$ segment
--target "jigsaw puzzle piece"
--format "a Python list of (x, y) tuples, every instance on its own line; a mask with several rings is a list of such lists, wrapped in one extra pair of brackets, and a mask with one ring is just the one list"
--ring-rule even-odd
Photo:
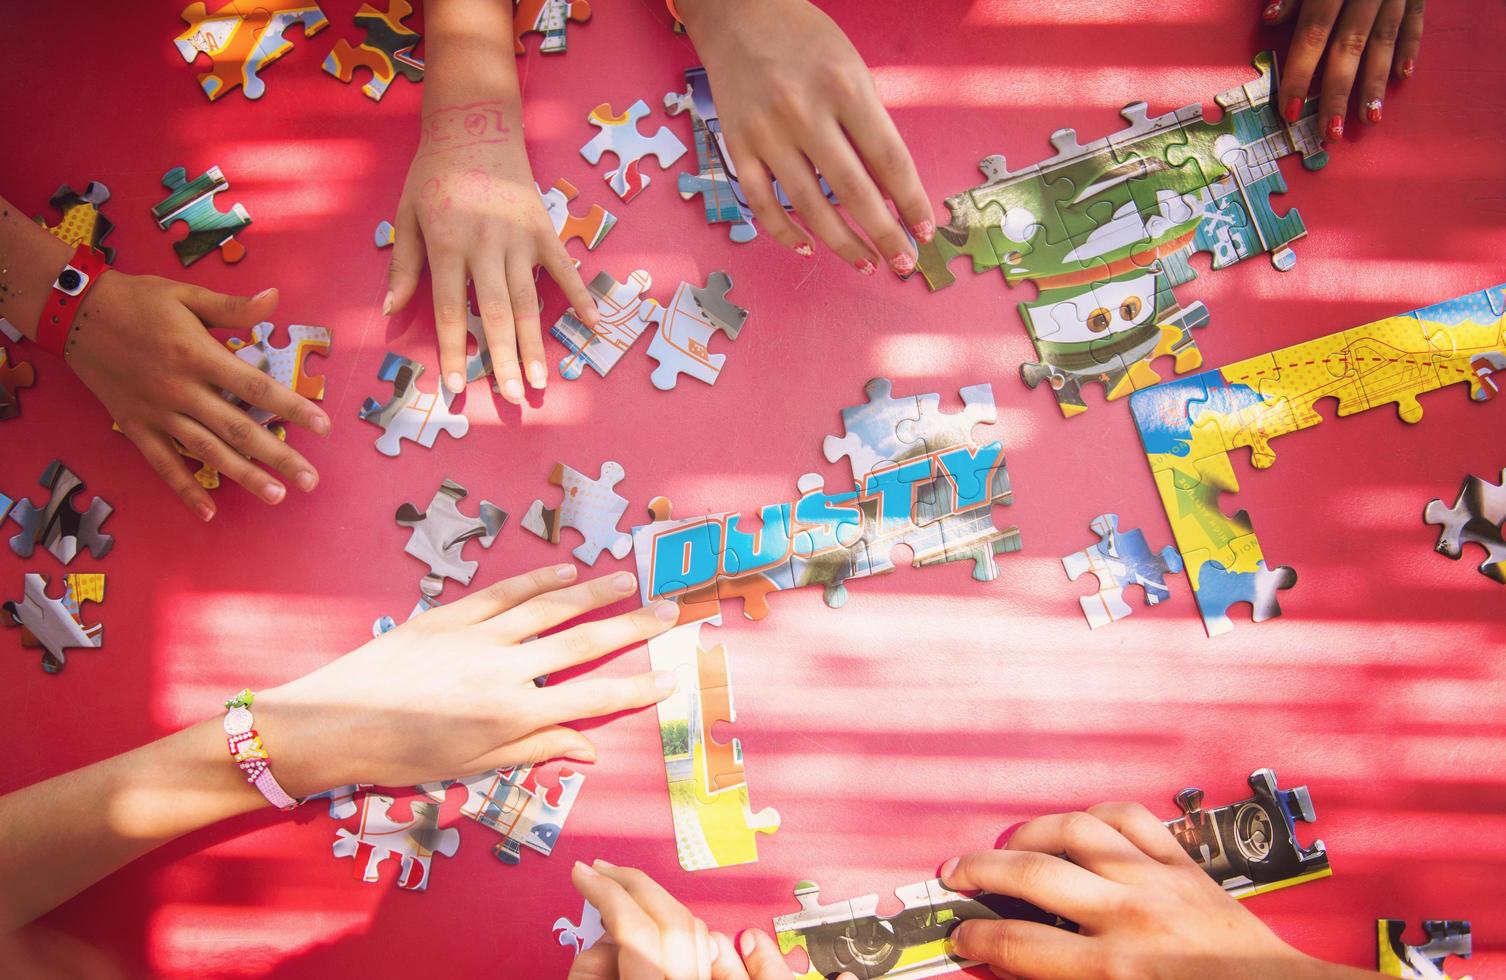
[(413, 819), (406, 821), (393, 818), (390, 813), (395, 801), (392, 797), (367, 792), (361, 799), (359, 819), (356, 831), (339, 827), (332, 849), (334, 857), (352, 857), (354, 875), (369, 883), (379, 881), (379, 866), (389, 857), (398, 856), (400, 860), (399, 888), (421, 891), (427, 888), (432, 855), (453, 856), (458, 848), (460, 835), (455, 828), (438, 828), (439, 807), (435, 803), (419, 800), (409, 801)]
[(378, 380), (390, 382), (393, 387), (392, 397), (384, 404), (370, 397), (366, 398), (357, 416), (385, 430), (375, 443), (378, 451), (387, 456), (397, 456), (401, 451), (401, 441), (407, 439), (429, 448), (442, 430), (458, 440), (468, 432), (470, 422), (463, 416), (450, 411), (453, 394), (446, 390), (431, 394), (418, 389), (417, 380), (425, 369), (424, 365), (389, 351), (385, 356), (377, 374)]
[[(408, 615), (406, 620), (410, 620), (440, 604), (437, 599), (421, 593), (415, 605)], [(396, 628), (397, 624), (393, 617), (384, 614), (373, 622), (372, 632), (373, 638), (380, 636)]]
[(681, 375), (689, 375), (707, 384), (715, 384), (725, 361), (725, 355), (709, 353), (709, 343), (718, 330), (730, 340), (736, 340), (750, 312), (725, 299), (733, 284), (731, 277), (724, 271), (709, 273), (705, 288), (681, 282), (660, 322), (647, 350), (647, 355), (660, 363), (650, 376), (654, 386), (661, 390), (673, 390)]
[(29, 387), (35, 382), (35, 371), (33, 365), (27, 362), (8, 363), (9, 351), (0, 347), (0, 421), (15, 418), (20, 414), (20, 409), (18, 392), (20, 388)]
[(624, 202), (630, 201), (649, 185), (650, 178), (640, 170), (640, 161), (651, 154), (656, 158), (661, 169), (667, 169), (686, 152), (685, 145), (666, 127), (661, 126), (653, 136), (645, 136), (638, 128), (640, 122), (650, 114), (649, 106), (640, 98), (624, 114), (614, 115), (609, 104), (603, 103), (589, 112), (588, 121), (599, 129), (597, 135), (581, 147), (581, 155), (591, 164), (598, 164), (603, 153), (610, 152), (618, 157), (618, 166), (604, 175), (608, 184)]
[(82, 546), (96, 559), (103, 559), (113, 547), (114, 538), (99, 529), (114, 509), (100, 497), (92, 498), (87, 510), (79, 511), (74, 507), (73, 496), (84, 490), (85, 484), (67, 467), (56, 459), (47, 466), (38, 483), (51, 492), (47, 503), (39, 508), (27, 498), (19, 499), (9, 516), (20, 525), (21, 531), (10, 539), (11, 550), (20, 557), (29, 558), (38, 543), (64, 565), (70, 564)]
[(516, 54), (523, 54), (526, 50), (522, 40), (523, 34), (532, 32), (545, 35), (539, 49), (541, 53), (564, 53), (567, 48), (567, 22), (584, 23), (590, 19), (592, 8), (589, 0), (516, 0), (513, 23)]
[(599, 478), (593, 479), (562, 463), (557, 463), (547, 481), (564, 492), (559, 508), (546, 508), (542, 500), (535, 500), (523, 518), (522, 527), (553, 544), (559, 544), (561, 528), (570, 527), (580, 532), (584, 541), (571, 552), (579, 561), (592, 566), (604, 549), (618, 559), (625, 558), (632, 548), (632, 537), (617, 526), (629, 502), (613, 490), (626, 475), (620, 463), (608, 461), (601, 465)]
[(567, 310), (551, 328), (551, 334), (571, 352), (559, 364), (560, 375), (568, 380), (578, 379), (587, 365), (604, 378), (649, 325), (662, 322), (664, 310), (657, 301), (645, 295), (653, 281), (645, 270), (634, 270), (625, 282), (619, 284), (605, 271), (598, 273), (587, 285), (595, 300), (600, 318), (595, 328), (588, 327), (575, 316), (573, 309)]
[(397, 509), (395, 520), (399, 526), (411, 528), (412, 533), (403, 551), (428, 565), (430, 570), (421, 583), (421, 592), (432, 599), (442, 592), (445, 577), (468, 585), (478, 566), (477, 562), (463, 560), (462, 555), (466, 541), (477, 540), (483, 548), (489, 548), (507, 520), (507, 513), (488, 501), (480, 501), (476, 518), (459, 512), (458, 505), (469, 493), (465, 488), (453, 480), (445, 478), (424, 512), (419, 512), (413, 504), (404, 503)]
[(1412, 945), (1405, 942), (1407, 922), (1395, 919), (1377, 919), (1377, 957), (1378, 971), (1381, 975), (1419, 980), (1449, 980), (1444, 961), (1451, 956), (1467, 959), (1472, 955), (1471, 923), (1466, 920), (1423, 920), (1422, 927), (1428, 941), (1420, 945)]
[(769, 613), (767, 598), (770, 593), (797, 587), (790, 558), (794, 552), (792, 504), (765, 505), (759, 512), (761, 527), (754, 532), (742, 528), (742, 514), (730, 513), (722, 516), (724, 551), (721, 562), (725, 574), (719, 576), (716, 584), (718, 602), (739, 598), (743, 601), (743, 615), (750, 620), (763, 620)]
[(414, 84), (422, 82), (425, 63), (413, 54), (422, 37), (401, 22), (413, 13), (413, 6), (406, 0), (389, 0), (388, 9), (384, 12), (364, 2), (354, 17), (356, 26), (365, 30), (366, 36), (359, 46), (353, 47), (346, 38), (338, 40), (323, 62), (323, 71), (347, 83), (351, 82), (355, 68), (364, 68), (371, 73), (371, 80), (362, 86), (362, 92), (373, 100), (380, 101), (396, 75), (400, 74)]
[(310, 795), (303, 802), (319, 799), (328, 799), (328, 814), (332, 819), (341, 820), (349, 819), (357, 814), (357, 795), (370, 788), (372, 784), (348, 784)]
[[(240, 338), (230, 338), (225, 344), (239, 359), (306, 399), (317, 401), (323, 400), (325, 392), (325, 377), (308, 374), (306, 360), (311, 355), (327, 356), (332, 344), (332, 334), (329, 328), (296, 324), (287, 326), (288, 344), (281, 347), (273, 346), (271, 341), (275, 328), (269, 321), (252, 326), (250, 343)], [(272, 411), (247, 405), (229, 396), (261, 426), (280, 420)]]
[(395, 239), (395, 229), (389, 220), (383, 220), (375, 227), (373, 238), (375, 247), (379, 249), (393, 246)]
[(1506, 520), (1506, 470), (1502, 471), (1501, 484), (1494, 484), (1473, 475), (1467, 476), (1453, 507), (1445, 507), (1441, 499), (1430, 500), (1424, 509), (1424, 522), (1441, 528), (1436, 546), (1438, 552), (1456, 561), (1461, 557), (1463, 543), (1476, 544), (1484, 549), (1486, 556), (1477, 569), (1494, 581), (1506, 584), (1506, 539), (1503, 535), (1503, 524)]
[(547, 193), (535, 186), (557, 236), (562, 245), (573, 239), (580, 239), (588, 250), (594, 249), (614, 226), (617, 220), (614, 215), (599, 205), (594, 205), (581, 217), (569, 212), (568, 203), (576, 198), (579, 192), (573, 184), (562, 178), (555, 181)]
[(110, 190), (101, 182), (89, 181), (83, 193), (76, 192), (68, 183), (62, 184), (49, 200), (49, 205), (60, 213), (61, 218), (56, 226), (49, 226), (41, 216), (36, 219), (47, 231), (66, 243), (76, 246), (86, 244), (102, 252), (107, 263), (115, 263), (115, 248), (103, 245), (104, 240), (113, 230), (114, 224), (101, 213), (100, 209), (110, 198)]
[(606, 934), (598, 909), (588, 901), (584, 901), (579, 923), (572, 922), (566, 917), (559, 917), (551, 928), (556, 935), (556, 939), (561, 946), (573, 949), (573, 955), (577, 956), (590, 948)]
[(685, 201), (700, 193), (707, 224), (730, 223), (729, 236), (734, 243), (746, 243), (756, 237), (751, 212), (741, 199), (729, 174), (714, 137), (709, 131), (704, 112), (714, 112), (704, 69), (686, 69), (687, 89), (682, 93), (671, 92), (666, 94), (663, 101), (665, 111), (672, 116), (688, 112), (691, 117), (698, 173), (679, 173), (677, 184), (678, 193)]
[[(1199, 577), (1195, 595), (1206, 628), (1210, 636), (1220, 635), (1234, 628), (1227, 611), (1231, 605), (1249, 602), (1252, 610), (1251, 620), (1257, 624), (1281, 615), (1277, 592), (1292, 588), (1297, 580), (1296, 572), (1289, 566), (1267, 567), (1254, 534), (1233, 540), (1231, 547), (1235, 557), (1231, 565), (1202, 554), (1198, 556)], [(1188, 567), (1194, 563), (1189, 558)]]
[(976, 206), (970, 195), (963, 194), (947, 198), (945, 202), (951, 214), (948, 223), (937, 227), (931, 242), (917, 243), (917, 267), (932, 292), (950, 285), (956, 280), (949, 267), (953, 259), (964, 255), (971, 258), (973, 271), (979, 273), (1000, 267), (1003, 261), (995, 247), (995, 238), (1002, 234), (989, 214), (1003, 214), (996, 208), (987, 213)]
[(22, 628), (22, 646), (43, 648), (41, 664), (45, 672), (56, 675), (66, 666), (65, 650), (72, 648), (101, 648), (103, 638), (103, 624), (85, 625), (81, 615), (82, 602), (103, 603), (105, 575), (97, 573), (64, 575), (65, 594), (56, 600), (47, 594), (48, 576), (29, 572), (24, 577), (23, 598), (18, 601), (7, 601), (0, 607), (5, 613), (5, 624)]
[(443, 801), (446, 789), (455, 784), (463, 785), (467, 797), (459, 812), (500, 834), (503, 839), (493, 846), (493, 855), (505, 864), (518, 865), (524, 846), (548, 857), (561, 834), (584, 780), (583, 774), (561, 770), (556, 798), (552, 801), (537, 782), (537, 775), (532, 765), (489, 771), (449, 782), (422, 785), (418, 788), (435, 801)]
[(1182, 571), (1182, 558), (1175, 548), (1168, 546), (1155, 553), (1149, 548), (1142, 530), (1120, 531), (1118, 515), (1106, 514), (1094, 518), (1089, 527), (1101, 538), (1097, 544), (1061, 559), (1069, 580), (1075, 581), (1085, 573), (1092, 573), (1099, 581), (1099, 591), (1091, 596), (1082, 596), (1079, 600), (1090, 627), (1096, 629), (1132, 614), (1132, 609), (1123, 597), (1129, 586), (1141, 586), (1146, 605), (1155, 605), (1171, 596), (1165, 576)]
[(189, 234), (172, 244), (182, 266), (187, 267), (217, 248), (226, 263), (237, 263), (245, 256), (245, 247), (234, 237), (253, 222), (243, 205), (236, 202), (229, 211), (220, 211), (215, 202), (216, 195), (228, 188), (229, 184), (218, 166), (214, 166), (190, 182), (183, 167), (172, 168), (163, 176), (162, 184), (173, 193), (152, 208), (152, 214), (161, 229), (166, 230), (175, 222), (181, 221), (189, 227)]
[(886, 378), (873, 378), (865, 384), (866, 404), (841, 409), (845, 435), (839, 437), (828, 435), (823, 442), (823, 452), (828, 462), (834, 463), (844, 456), (848, 458), (854, 483), (863, 486), (871, 473), (886, 464), (897, 463), (924, 452), (923, 447), (900, 438), (898, 430), (902, 421), (918, 422), (920, 415), (920, 403), (916, 396), (892, 397), (892, 382)]
[(184, 8), (181, 17), (188, 26), (173, 41), (186, 63), (193, 63), (200, 53), (206, 55), (213, 64), (212, 70), (197, 77), (203, 90), (212, 102), (239, 86), (248, 99), (259, 99), (266, 90), (259, 73), (288, 52), (294, 45), (282, 35), (289, 27), (302, 26), (305, 37), (312, 37), (329, 24), (316, 3), (305, 0), (230, 0), (211, 14), (203, 2), (195, 2)]

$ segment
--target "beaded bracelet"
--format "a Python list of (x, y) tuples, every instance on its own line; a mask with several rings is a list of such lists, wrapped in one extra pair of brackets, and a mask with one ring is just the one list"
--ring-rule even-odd
[(250, 708), (255, 696), (249, 689), (245, 689), (224, 703), (227, 710), (224, 724), (229, 752), (237, 767), (246, 775), (246, 779), (274, 806), (282, 810), (290, 810), (303, 803), (287, 794), (277, 782), (270, 769), (270, 759), (257, 732), (252, 726), (253, 720)]

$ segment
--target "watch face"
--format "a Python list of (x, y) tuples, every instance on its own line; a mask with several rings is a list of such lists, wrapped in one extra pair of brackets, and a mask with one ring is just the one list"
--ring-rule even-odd
[(69, 265), (59, 275), (54, 284), (54, 288), (70, 296), (78, 296), (90, 282), (89, 277), (79, 269)]
[(243, 734), (251, 730), (253, 718), (251, 713), (245, 706), (236, 706), (228, 710), (224, 720), (224, 731), (230, 735), (236, 735)]

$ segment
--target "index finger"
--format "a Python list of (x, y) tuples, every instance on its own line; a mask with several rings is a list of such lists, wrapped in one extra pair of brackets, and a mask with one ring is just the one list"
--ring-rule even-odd
[(968, 854), (951, 860), (942, 869), (941, 880), (946, 887), (955, 890), (984, 890), (1024, 900), (1065, 918), (1090, 926), (1103, 921), (1106, 912), (1119, 905), (1127, 887), (1110, 881), (1055, 855), (1023, 850), (995, 850)]
[(659, 965), (659, 931), (650, 916), (642, 910), (623, 886), (587, 865), (577, 861), (571, 872), (571, 880), (578, 892), (598, 910), (605, 930), (619, 949), (618, 962), (620, 980), (663, 980), (664, 974)]

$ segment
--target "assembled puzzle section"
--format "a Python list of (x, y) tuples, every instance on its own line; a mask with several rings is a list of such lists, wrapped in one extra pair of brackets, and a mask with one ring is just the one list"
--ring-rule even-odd
[(594, 328), (586, 326), (571, 309), (566, 311), (551, 328), (551, 334), (567, 348), (570, 353), (558, 363), (561, 376), (568, 380), (577, 380), (587, 366), (604, 378), (649, 325), (661, 323), (664, 311), (657, 301), (645, 295), (653, 282), (646, 270), (634, 270), (626, 282), (618, 283), (605, 271), (599, 273), (586, 285), (596, 302), (599, 320)]
[(707, 224), (729, 223), (729, 239), (738, 245), (753, 240), (757, 234), (750, 209), (742, 199), (730, 173), (717, 138), (708, 125), (708, 120), (716, 120), (717, 116), (704, 68), (687, 68), (685, 74), (687, 86), (685, 92), (668, 92), (663, 99), (665, 111), (671, 116), (690, 113), (698, 172), (678, 174), (677, 189), (682, 199), (687, 200), (701, 194)]
[(1276, 593), (1295, 585), (1296, 573), (1288, 567), (1268, 568), (1247, 513), (1225, 514), (1219, 496), (1239, 490), (1229, 453), (1245, 446), (1256, 469), (1274, 464), (1273, 438), (1324, 422), (1314, 405), (1322, 399), (1335, 399), (1338, 417), (1395, 404), (1398, 417), (1411, 424), (1421, 420), (1420, 394), (1468, 381), (1472, 400), (1481, 401), (1491, 393), (1485, 381), (1497, 359), (1506, 355), (1506, 286), (1500, 285), (1136, 392), (1129, 404), (1208, 635), (1233, 629), (1227, 611), (1232, 604), (1249, 602), (1256, 622), (1281, 615)]
[(98, 573), (64, 575), (64, 595), (56, 600), (47, 594), (48, 576), (29, 572), (24, 576), (23, 599), (3, 602), (5, 625), (21, 627), (22, 647), (43, 649), (41, 664), (45, 673), (58, 674), (66, 665), (66, 650), (72, 648), (101, 648), (103, 639), (103, 624), (85, 625), (80, 608), (84, 602), (102, 603), (104, 599), (105, 575)]
[(542, 500), (534, 500), (522, 521), (522, 528), (554, 544), (559, 544), (561, 531), (565, 527), (576, 529), (585, 540), (571, 552), (577, 559), (592, 566), (604, 549), (618, 559), (625, 558), (632, 548), (632, 535), (617, 527), (629, 503), (614, 491), (615, 486), (625, 478), (625, 469), (614, 460), (601, 464), (599, 478), (593, 479), (563, 463), (556, 463), (547, 481), (562, 490), (563, 496), (558, 508), (546, 508)]
[(660, 363), (652, 373), (651, 381), (659, 390), (672, 390), (682, 375), (688, 375), (707, 384), (715, 384), (725, 362), (726, 354), (710, 353), (709, 344), (719, 330), (730, 342), (737, 339), (750, 312), (726, 299), (733, 285), (730, 275), (721, 270), (708, 274), (706, 287), (699, 287), (683, 282), (679, 284), (648, 347), (647, 355)]
[(455, 481), (445, 478), (424, 512), (420, 512), (413, 503), (399, 505), (395, 517), (397, 525), (411, 529), (410, 538), (403, 551), (428, 565), (430, 571), (421, 579), (420, 590), (424, 596), (434, 599), (442, 592), (445, 577), (469, 585), (478, 566), (477, 562), (462, 559), (463, 547), (467, 541), (477, 540), (483, 548), (489, 548), (509, 516), (489, 501), (480, 501), (477, 517), (470, 517), (460, 512), (458, 505), (468, 494), (467, 490)]
[(190, 232), (172, 245), (183, 267), (187, 267), (217, 248), (226, 263), (237, 263), (245, 256), (245, 247), (234, 237), (252, 223), (250, 215), (241, 203), (234, 204), (229, 211), (220, 211), (215, 202), (216, 196), (230, 185), (217, 165), (192, 181), (188, 181), (186, 168), (175, 167), (166, 172), (161, 183), (173, 193), (151, 209), (154, 218), (163, 230), (179, 220), (188, 226)]
[(432, 855), (454, 856), (459, 844), (460, 834), (455, 828), (438, 828), (439, 805), (426, 800), (410, 800), (411, 820), (392, 817), (394, 798), (368, 792), (361, 798), (358, 824), (355, 831), (339, 827), (331, 850), (336, 858), (352, 857), (354, 875), (367, 883), (378, 882), (381, 863), (394, 856), (401, 858), (397, 886), (406, 890), (421, 891), (427, 889)]
[(259, 73), (290, 50), (294, 44), (283, 33), (294, 26), (302, 26), (305, 37), (312, 37), (329, 24), (318, 4), (300, 0), (231, 0), (209, 13), (204, 2), (194, 2), (183, 9), (181, 16), (187, 27), (173, 41), (185, 63), (193, 64), (201, 54), (212, 62), (211, 70), (198, 76), (199, 85), (212, 102), (240, 86), (247, 99), (259, 99), (266, 90)]
[(443, 387), (436, 393), (423, 392), (416, 382), (425, 369), (424, 365), (388, 351), (377, 372), (377, 379), (391, 383), (393, 390), (389, 401), (382, 403), (371, 397), (366, 398), (357, 416), (385, 430), (375, 443), (377, 450), (388, 457), (400, 455), (402, 440), (408, 440), (430, 449), (441, 431), (457, 439), (467, 435), (469, 423), (465, 416), (450, 411), (454, 395)]
[(0, 421), (18, 417), (20, 413), (19, 389), (31, 386), (35, 380), (35, 371), (33, 365), (28, 362), (9, 363), (10, 351), (0, 347)]
[(63, 565), (71, 563), (81, 548), (87, 549), (95, 559), (103, 559), (113, 547), (114, 537), (101, 531), (101, 526), (113, 511), (113, 507), (98, 496), (92, 498), (86, 511), (76, 510), (73, 498), (85, 489), (84, 482), (59, 460), (55, 459), (46, 468), (38, 481), (40, 486), (50, 491), (48, 501), (40, 508), (25, 497), (17, 501), (9, 515), (22, 529), (10, 539), (11, 550), (20, 557), (29, 559), (38, 543)]
[(1289, 790), (1279, 789), (1274, 771), (1266, 767), (1251, 774), (1248, 781), (1254, 795), (1250, 799), (1211, 809), (1203, 808), (1204, 791), (1194, 788), (1184, 789), (1175, 798), (1184, 815), (1165, 823), (1189, 856), (1232, 896), (1241, 899), (1329, 876), (1333, 873), (1322, 840), (1303, 847), (1296, 835), (1296, 822), (1311, 823), (1317, 818), (1306, 785)]
[(902, 908), (891, 916), (879, 916), (877, 894), (822, 904), (817, 883), (807, 880), (798, 882), (793, 891), (801, 911), (775, 917), (772, 923), (780, 951), (787, 954), (798, 947), (804, 951), (808, 967), (796, 976), (803, 980), (834, 977), (845, 972), (864, 980), (893, 977), (913, 980), (950, 974), (979, 964), (956, 954), (947, 939), (961, 922), (971, 920), (1022, 920), (1063, 927), (1065, 921), (1019, 899), (984, 892), (969, 897), (950, 890), (935, 878), (894, 889)]
[(516, 0), (513, 21), (516, 54), (524, 54), (526, 50), (522, 37), (527, 33), (538, 33), (544, 35), (539, 49), (542, 54), (564, 53), (567, 48), (567, 26), (569, 22), (584, 23), (590, 19), (592, 11), (590, 0)]
[(539, 784), (532, 765), (494, 770), (453, 781), (423, 784), (417, 787), (436, 802), (442, 802), (448, 789), (454, 785), (464, 786), (466, 798), (459, 812), (500, 834), (504, 838), (493, 847), (493, 855), (504, 864), (515, 865), (520, 861), (522, 848), (526, 847), (548, 857), (559, 838), (584, 781), (583, 774), (563, 769), (558, 773), (558, 786), (553, 793)]
[(1121, 531), (1117, 514), (1104, 514), (1093, 519), (1089, 527), (1101, 538), (1098, 542), (1061, 560), (1068, 579), (1074, 581), (1091, 572), (1099, 582), (1097, 593), (1078, 598), (1090, 628), (1096, 629), (1128, 616), (1134, 612), (1124, 597), (1129, 587), (1138, 586), (1143, 590), (1145, 604), (1154, 606), (1171, 596), (1166, 577), (1183, 569), (1182, 559), (1173, 547), (1168, 546), (1157, 552), (1151, 550), (1142, 531), (1138, 529)]
[(352, 81), (354, 69), (363, 68), (371, 72), (371, 80), (362, 86), (362, 92), (373, 100), (380, 101), (393, 80), (399, 74), (415, 84), (423, 80), (424, 62), (413, 53), (422, 37), (401, 22), (413, 13), (413, 6), (406, 0), (390, 0), (387, 11), (382, 11), (368, 3), (363, 3), (354, 17), (356, 26), (365, 30), (366, 36), (360, 45), (353, 47), (346, 38), (338, 40), (323, 62), (323, 71), (346, 83)]
[(115, 248), (103, 244), (105, 238), (113, 231), (114, 224), (99, 211), (111, 196), (108, 187), (101, 182), (89, 181), (83, 193), (76, 191), (67, 183), (62, 184), (49, 200), (49, 205), (62, 215), (57, 225), (50, 227), (42, 216), (35, 219), (54, 236), (70, 245), (87, 245), (101, 252), (109, 264), (115, 263)]
[(1503, 524), (1506, 520), (1506, 469), (1502, 469), (1501, 484), (1494, 484), (1473, 475), (1468, 475), (1453, 506), (1447, 507), (1440, 498), (1429, 501), (1424, 510), (1424, 522), (1441, 528), (1435, 551), (1457, 561), (1461, 556), (1464, 543), (1477, 545), (1485, 551), (1485, 557), (1478, 567), (1480, 573), (1496, 582), (1506, 584), (1506, 541), (1503, 537)]
[(618, 167), (606, 172), (604, 178), (613, 191), (625, 202), (630, 202), (650, 184), (650, 178), (641, 171), (641, 161), (650, 154), (656, 158), (661, 169), (667, 169), (686, 152), (685, 146), (668, 128), (662, 126), (650, 137), (639, 131), (639, 123), (651, 114), (648, 105), (640, 98), (623, 114), (614, 114), (609, 104), (603, 103), (591, 110), (587, 121), (598, 129), (598, 133), (580, 149), (581, 155), (592, 165), (598, 164), (604, 152), (610, 152), (618, 158)]
[(1471, 923), (1464, 920), (1423, 920), (1422, 927), (1428, 941), (1415, 946), (1405, 942), (1407, 922), (1395, 919), (1377, 919), (1377, 971), (1384, 976), (1408, 978), (1412, 980), (1450, 980), (1445, 968), (1445, 961), (1451, 956), (1467, 959), (1472, 955)]
[(1266, 51), (1253, 60), (1260, 77), (1215, 96), (1224, 113), (1217, 123), (1207, 121), (1197, 104), (1152, 118), (1143, 102), (1121, 109), (1127, 129), (1084, 145), (1072, 129), (1058, 130), (1050, 139), (1057, 153), (1038, 164), (1012, 172), (1002, 156), (987, 157), (980, 165), (987, 182), (946, 200), (952, 218), (919, 251), (919, 269), (933, 291), (955, 281), (948, 264), (958, 256), (970, 256), (975, 273), (1000, 268), (1008, 282), (1035, 281), (1040, 295), (1019, 308), (1041, 361), (1021, 366), (1027, 386), (1050, 385), (1065, 416), (1086, 411), (1082, 388), (1099, 383), (1110, 400), (1160, 381), (1150, 364), (1162, 356), (1173, 356), (1178, 374), (1198, 368), (1203, 363), (1191, 330), (1207, 325), (1209, 315), (1201, 302), (1182, 303), (1173, 290), (1196, 277), (1189, 256), (1208, 251), (1216, 270), (1264, 251), (1279, 270), (1291, 269), (1296, 261), (1289, 244), (1306, 233), (1297, 211), (1276, 214), (1269, 197), (1287, 190), (1277, 160), (1297, 152), (1308, 170), (1320, 169), (1328, 159), (1317, 138), (1317, 98), (1306, 99), (1297, 122), (1288, 124), (1270, 102), (1277, 85), (1275, 54)]

